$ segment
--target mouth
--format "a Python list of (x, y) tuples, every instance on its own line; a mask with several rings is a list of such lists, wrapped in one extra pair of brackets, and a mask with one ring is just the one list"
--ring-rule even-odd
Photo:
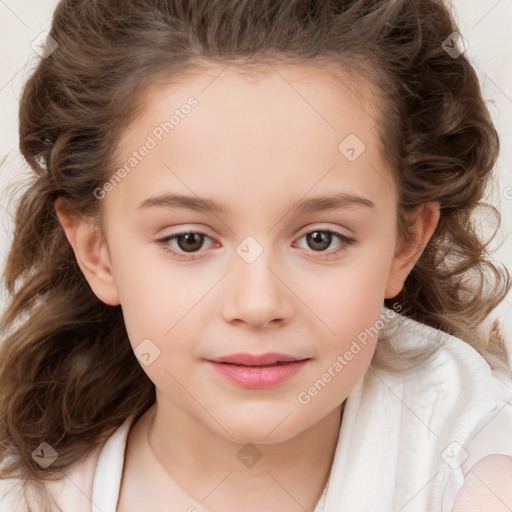
[(225, 356), (209, 360), (212, 362), (229, 364), (241, 366), (254, 367), (261, 367), (283, 365), (294, 362), (303, 361), (310, 358), (298, 357), (292, 355), (277, 353), (256, 354), (240, 353)]
[(228, 356), (207, 361), (217, 374), (221, 376), (227, 381), (240, 387), (256, 389), (261, 389), (275, 387), (287, 381), (301, 371), (307, 364), (310, 358), (303, 358), (280, 354), (265, 354), (261, 355), (239, 354)]
[[(299, 362), (294, 360), (295, 361), (276, 361), (275, 363), (262, 365), (251, 365), (235, 363), (222, 362), (221, 364), (225, 364), (232, 365), (250, 367), (270, 367), (284, 365), (289, 364), (293, 362)], [(218, 361), (213, 361), (216, 362)]]

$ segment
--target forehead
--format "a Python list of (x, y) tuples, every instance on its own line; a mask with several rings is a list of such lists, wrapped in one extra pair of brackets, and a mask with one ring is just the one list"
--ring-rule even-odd
[[(220, 108), (227, 109), (231, 103), (235, 109), (242, 105), (246, 109), (252, 104), (279, 106), (283, 108), (275, 111), (276, 115), (285, 108), (293, 107), (296, 114), (305, 115), (307, 110), (335, 130), (330, 117), (339, 114), (345, 117), (355, 114), (357, 118), (364, 116), (367, 121), (376, 124), (380, 111), (379, 105), (380, 99), (379, 91), (375, 86), (349, 67), (344, 67), (336, 63), (322, 61), (296, 64), (289, 62), (280, 64), (270, 61), (265, 63), (215, 64), (209, 63), (197, 68), (184, 70), (182, 74), (171, 79), (158, 80), (146, 88), (142, 101), (145, 107), (142, 118), (148, 119), (161, 108), (193, 94), (211, 109), (217, 104)], [(270, 112), (268, 116), (269, 121), (276, 117)], [(166, 113), (159, 112), (159, 117)]]
[[(249, 66), (210, 66), (182, 77), (179, 81), (154, 83), (146, 92), (142, 114), (127, 128), (119, 145), (118, 165), (125, 163), (133, 152), (151, 138), (155, 146), (118, 187), (130, 187), (136, 197), (174, 188), (207, 196), (209, 191), (224, 195), (226, 202), (232, 201), (233, 190), (240, 196), (267, 194), (271, 187), (279, 194), (300, 197), (307, 193), (307, 189), (327, 190), (337, 183), (343, 188), (344, 183), (353, 188), (362, 187), (376, 195), (391, 184), (390, 174), (381, 156), (377, 126), (379, 111), (372, 88), (355, 74), (323, 66), (262, 64)], [(197, 105), (184, 109), (192, 97)]]

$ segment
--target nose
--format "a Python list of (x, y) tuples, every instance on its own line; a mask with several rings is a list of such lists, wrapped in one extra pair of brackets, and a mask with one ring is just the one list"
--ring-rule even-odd
[(288, 322), (293, 314), (293, 293), (281, 265), (277, 264), (275, 258), (270, 257), (270, 251), (265, 251), (254, 261), (250, 262), (237, 255), (233, 260), (234, 267), (226, 281), (223, 295), (222, 314), (226, 322), (244, 324), (252, 328), (262, 328), (268, 324), (278, 326)]

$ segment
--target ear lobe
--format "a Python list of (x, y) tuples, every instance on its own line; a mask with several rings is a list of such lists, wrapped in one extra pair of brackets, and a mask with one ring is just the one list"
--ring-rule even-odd
[(55, 200), (55, 208), (58, 219), (74, 252), (78, 265), (96, 296), (106, 304), (114, 306), (120, 304), (119, 295), (112, 271), (108, 247), (104, 238), (92, 222), (79, 216), (72, 210), (67, 202), (62, 197)]
[(406, 240), (396, 249), (394, 258), (389, 273), (385, 291), (385, 298), (389, 299), (397, 296), (402, 289), (405, 281), (423, 252), (434, 232), (439, 221), (440, 215), (440, 206), (438, 202), (421, 205), (408, 215), (409, 222), (413, 224), (411, 236)]

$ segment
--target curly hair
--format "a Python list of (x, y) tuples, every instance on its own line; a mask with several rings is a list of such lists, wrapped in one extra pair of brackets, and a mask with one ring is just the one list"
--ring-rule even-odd
[[(102, 222), (102, 205), (93, 192), (107, 181), (118, 165), (115, 150), (125, 128), (144, 111), (143, 93), (155, 83), (178, 81), (210, 64), (312, 63), (332, 63), (369, 85), (380, 108), (378, 127), (383, 154), (390, 166), (398, 193), (397, 228), (399, 241), (408, 235), (407, 213), (425, 202), (436, 201), (440, 204), (440, 220), (433, 235), (397, 298), (386, 299), (385, 306), (400, 305), (404, 315), (458, 337), (470, 344), (495, 367), (505, 366), (507, 352), (496, 321), (489, 332), (483, 332), (481, 325), (510, 289), (510, 273), (490, 260), (489, 246), (500, 224), (499, 210), (482, 201), (499, 153), (499, 138), (483, 99), (477, 75), (464, 53), (455, 58), (444, 50), (443, 42), (458, 29), (454, 16), (443, 0), (172, 0), (61, 0), (55, 11), (49, 34), (59, 47), (39, 63), (25, 84), (19, 108), (19, 144), (33, 175), (17, 201), (14, 235), (3, 276), (10, 300), (0, 323), (5, 336), (0, 349), (0, 460), (13, 454), (14, 460), (2, 470), (1, 478), (20, 472), (26, 480), (41, 481), (70, 466), (101, 443), (131, 415), (140, 416), (155, 400), (155, 387), (140, 366), (129, 343), (120, 306), (108, 306), (94, 295), (79, 267), (55, 212), (54, 201), (63, 196), (77, 214)], [(475, 209), (487, 208), (497, 220), (496, 230), (488, 241), (480, 239)], [(42, 471), (30, 455), (45, 440), (60, 454), (52, 466)]]

